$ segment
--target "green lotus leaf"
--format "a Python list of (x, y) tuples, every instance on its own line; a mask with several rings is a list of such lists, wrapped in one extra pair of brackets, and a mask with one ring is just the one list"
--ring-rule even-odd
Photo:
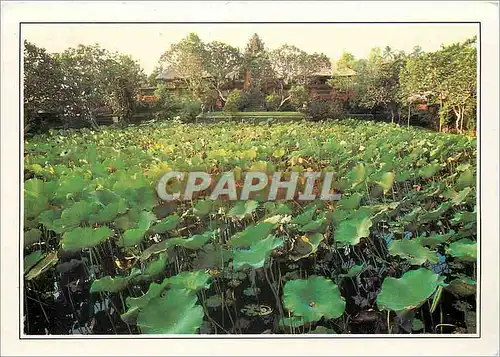
[(364, 265), (365, 264), (360, 264), (362, 265), (355, 265), (350, 268), (346, 274), (341, 274), (338, 276), (352, 278), (357, 276), (358, 275), (363, 271)]
[(150, 334), (195, 334), (202, 324), (204, 315), (203, 308), (195, 303), (198, 301), (196, 295), (187, 290), (181, 289), (170, 289), (162, 296), (151, 300), (144, 309), (141, 310), (137, 318), (137, 324), (143, 333)]
[(451, 281), (445, 288), (454, 294), (458, 296), (466, 297), (472, 295), (476, 294), (476, 288), (477, 282), (469, 278), (458, 278)]
[(385, 195), (390, 189), (391, 189), (395, 179), (395, 174), (392, 172), (385, 172), (380, 178), (379, 180), (375, 181), (379, 186), (383, 188), (383, 191)]
[(25, 277), (26, 280), (28, 281), (32, 280), (36, 278), (48, 270), (55, 265), (58, 261), (58, 256), (57, 251), (55, 251), (48, 254), (41, 260), (36, 263), (36, 265), (31, 268)]
[(139, 244), (143, 239), (147, 231), (148, 230), (137, 228), (133, 229), (130, 229), (124, 232), (123, 236), (121, 238), (118, 242), (118, 245), (124, 247), (133, 246)]
[(419, 218), (419, 222), (428, 222), (435, 221), (441, 218), (450, 208), (452, 204), (449, 202), (443, 202), (434, 210), (427, 212), (423, 213)]
[(432, 163), (433, 164), (429, 164), (423, 167), (419, 170), (419, 176), (425, 178), (429, 178), (433, 176), (440, 170), (440, 166), (438, 164)]
[(158, 223), (156, 224), (152, 227), (152, 232), (160, 234), (175, 229), (179, 223), (180, 223), (181, 219), (177, 214), (173, 214), (173, 215), (168, 216)]
[(39, 222), (44, 225), (47, 229), (51, 230), (55, 230), (55, 221), (59, 219), (61, 216), (61, 210), (59, 209), (54, 208), (52, 209), (46, 210), (40, 213), (38, 217)]
[(350, 214), (349, 211), (341, 209), (335, 209), (332, 215), (332, 222), (336, 225), (345, 220), (349, 217)]
[(215, 308), (221, 306), (223, 302), (223, 300), (221, 296), (219, 295), (212, 295), (214, 296), (210, 296), (206, 301), (207, 308), (208, 307)]
[(467, 187), (462, 190), (458, 192), (452, 192), (451, 199), (452, 204), (455, 206), (462, 204), (463, 204), (467, 197), (473, 190), (471, 187)]
[(34, 243), (38, 242), (42, 234), (42, 233), (39, 229), (33, 228), (35, 229), (31, 229), (28, 231), (24, 232), (24, 247), (27, 247)]
[(203, 217), (207, 215), (212, 212), (213, 202), (209, 200), (199, 200), (195, 205), (193, 209), (193, 213), (197, 216), (199, 217)]
[(25, 274), (37, 263), (45, 256), (43, 252), (41, 251), (34, 251), (24, 258), (24, 274)]
[(351, 195), (347, 197), (348, 196), (343, 196), (339, 202), (339, 209), (349, 210), (353, 210), (358, 208), (360, 204), (361, 200), (363, 196), (362, 194), (356, 192)]
[(66, 200), (68, 194), (75, 195), (83, 191), (86, 186), (85, 177), (77, 175), (75, 176), (71, 176), (65, 178), (60, 181), (59, 186), (55, 192), (55, 199), (61, 199)]
[(62, 240), (62, 246), (63, 250), (76, 250), (86, 248), (90, 248), (95, 246), (103, 242), (110, 237), (114, 233), (107, 227), (94, 228), (86, 227), (79, 227), (69, 232), (64, 233)]
[(268, 237), (253, 244), (252, 244), (248, 250), (237, 250), (233, 252), (233, 268), (236, 270), (249, 266), (255, 269), (263, 267), (270, 255), (273, 250), (283, 245), (284, 244), (283, 240), (277, 238), (270, 234)]
[(477, 214), (474, 210), (474, 212), (470, 212), (464, 211), (466, 212), (460, 212), (455, 214), (454, 218), (450, 222), (454, 224), (458, 224), (460, 223), (465, 225), (471, 223), (476, 223), (477, 221)]
[(124, 323), (131, 325), (135, 325), (137, 321), (137, 316), (139, 315), (140, 309), (141, 308), (135, 307), (128, 309), (125, 313), (121, 314), (120, 317)]
[(307, 323), (303, 317), (295, 316), (291, 316), (293, 317), (285, 317), (281, 318), (278, 322), (279, 327), (284, 328), (297, 328), (303, 326)]
[(285, 283), (283, 290), (283, 300), (285, 308), (295, 316), (302, 316), (306, 322), (312, 322), (320, 320), (323, 317), (327, 319), (339, 318), (344, 312), (346, 304), (337, 286), (330, 280), (321, 276), (312, 275), (307, 280), (301, 279), (292, 280)]
[(335, 232), (335, 241), (344, 244), (355, 245), (359, 243), (361, 238), (369, 237), (370, 232), (370, 228), (372, 225), (372, 220), (366, 212), (358, 212), (353, 215), (347, 219), (342, 221), (339, 225)]
[(459, 191), (465, 188), (470, 186), (474, 186), (476, 182), (475, 181), (474, 176), (472, 170), (468, 169), (465, 169), (460, 175), (455, 185), (455, 189), (459, 190)]
[(194, 250), (200, 249), (203, 246), (211, 239), (215, 236), (216, 231), (215, 230), (213, 231), (207, 231), (202, 234), (197, 234), (185, 239), (179, 240), (176, 244), (183, 247), (187, 249)]
[(273, 230), (276, 226), (276, 224), (269, 222), (262, 222), (254, 225), (249, 226), (243, 231), (236, 234), (229, 240), (228, 244), (236, 248), (244, 247), (248, 247), (257, 242), (267, 237)]
[(290, 253), (290, 258), (295, 261), (307, 257), (312, 254), (316, 252), (318, 248), (320, 243), (324, 240), (325, 236), (320, 233), (316, 233), (309, 235), (305, 235), (297, 239), (294, 243), (292, 251)]
[(139, 215), (138, 224), (138, 228), (142, 230), (146, 230), (146, 231), (151, 227), (151, 223), (155, 222), (157, 218), (156, 217), (152, 212), (148, 211), (141, 211)]
[(120, 201), (110, 203), (104, 207), (95, 214), (92, 214), (89, 219), (89, 223), (93, 224), (94, 223), (101, 223), (110, 222), (114, 220), (118, 215), (127, 212), (128, 208), (126, 201), (122, 199), (118, 200)]
[(160, 284), (153, 282), (150, 285), (147, 292), (141, 296), (136, 298), (130, 297), (126, 297), (126, 304), (129, 309), (141, 309), (147, 306), (149, 301), (161, 295), (161, 294), (165, 289), (167, 287), (168, 279), (166, 279)]
[(242, 219), (250, 215), (256, 210), (258, 206), (258, 201), (249, 200), (247, 201), (238, 201), (231, 209), (228, 213), (229, 218), (230, 217), (234, 217), (240, 219)]
[(166, 251), (170, 248), (175, 246), (179, 244), (183, 239), (179, 237), (175, 237), (177, 238), (170, 238), (163, 241), (159, 243), (155, 244), (144, 250), (140, 256), (140, 260), (144, 261), (145, 260), (149, 259), (152, 255), (161, 253)]
[(222, 269), (227, 262), (231, 259), (233, 255), (231, 251), (227, 250), (219, 245), (208, 244), (204, 246), (202, 251), (200, 251), (196, 257), (193, 262), (193, 267), (196, 269)]
[(311, 222), (316, 211), (316, 207), (310, 207), (310, 208), (306, 210), (301, 214), (297, 216), (293, 219), (293, 223), (303, 226)]
[(168, 257), (167, 253), (163, 253), (159, 254), (157, 259), (150, 262), (145, 270), (145, 274), (149, 276), (155, 276), (163, 272), (165, 269), (167, 265), (168, 261)]
[(257, 153), (255, 150), (251, 149), (241, 152), (241, 158), (244, 160), (252, 160), (256, 158), (257, 157)]
[(414, 241), (418, 241), (422, 246), (427, 246), (433, 249), (442, 244), (446, 243), (451, 240), (455, 239), (456, 232), (452, 230), (450, 232), (441, 235), (435, 234), (428, 236), (417, 237)]
[(473, 241), (469, 239), (461, 239), (461, 240), (451, 243), (446, 250), (447, 254), (449, 254), (453, 257), (459, 260), (463, 261), (467, 261), (471, 262), (476, 261), (477, 257), (477, 242)]
[(350, 187), (354, 187), (361, 183), (365, 181), (367, 175), (366, 168), (364, 164), (360, 163), (360, 164), (356, 165), (349, 173), (347, 176), (347, 182), (349, 183)]
[(423, 268), (406, 272), (402, 277), (398, 279), (391, 277), (386, 277), (383, 282), (381, 290), (377, 298), (377, 305), (380, 310), (390, 310), (398, 312), (400, 311), (418, 308), (423, 303), (433, 294), (440, 283), (440, 279), (439, 275), (434, 273), (430, 270)]
[(203, 289), (208, 289), (210, 286), (211, 275), (202, 270), (190, 272), (182, 272), (168, 279), (168, 284), (174, 288), (179, 289), (186, 289), (196, 291)]
[(93, 213), (97, 209), (97, 205), (91, 202), (87, 201), (80, 201), (75, 203), (70, 207), (62, 211), (60, 219), (62, 226), (78, 226), (81, 222), (85, 220), (89, 220)]
[(270, 215), (291, 215), (293, 212), (289, 205), (283, 203), (266, 202), (263, 206)]
[(326, 219), (325, 218), (321, 218), (310, 222), (299, 228), (299, 231), (304, 232), (314, 232), (320, 230), (323, 226), (326, 221)]
[(427, 262), (434, 264), (438, 264), (438, 257), (436, 256), (436, 252), (430, 250), (424, 247), (416, 240), (393, 240), (389, 248), (389, 254), (395, 256), (399, 256), (404, 259), (408, 261), (412, 265), (421, 265)]
[(136, 269), (133, 269), (129, 276), (114, 276), (116, 277), (106, 276), (102, 278), (94, 280), (90, 288), (90, 293), (101, 292), (108, 292), (115, 293), (124, 290), (127, 286), (130, 281), (141, 274), (140, 270)]

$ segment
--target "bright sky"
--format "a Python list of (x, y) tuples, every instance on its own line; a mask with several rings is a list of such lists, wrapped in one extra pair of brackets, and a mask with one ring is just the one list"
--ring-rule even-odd
[(252, 34), (257, 32), (269, 50), (284, 44), (294, 45), (308, 52), (323, 52), (334, 60), (339, 58), (344, 51), (349, 51), (359, 58), (367, 56), (371, 48), (389, 46), (393, 49), (411, 51), (415, 45), (420, 45), (424, 51), (438, 50), (441, 44), (445, 45), (464, 40), (478, 34), (478, 24), (188, 24), (111, 24), (107, 25), (95, 24), (74, 25), (62, 24), (24, 24), (22, 30), (23, 38), (51, 52), (59, 52), (79, 44), (89, 44), (98, 43), (106, 49), (131, 55), (135, 59), (139, 61), (147, 74), (151, 73), (158, 62), (160, 56), (171, 44), (179, 41), (190, 32), (196, 32), (204, 42), (218, 40), (243, 49)]

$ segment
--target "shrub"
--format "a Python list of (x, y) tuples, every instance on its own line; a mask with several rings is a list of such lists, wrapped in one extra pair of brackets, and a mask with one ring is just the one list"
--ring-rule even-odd
[(216, 110), (218, 106), (219, 102), (219, 95), (217, 91), (215, 90), (209, 89), (211, 90), (206, 90), (203, 94), (201, 98), (201, 101), (205, 109), (203, 110), (212, 112)]
[(306, 110), (306, 117), (311, 120), (315, 121), (331, 119), (339, 119), (343, 118), (344, 114), (344, 110), (341, 102), (332, 100), (319, 99), (315, 99), (308, 103)]
[(235, 89), (228, 95), (226, 101), (225, 105), (223, 109), (226, 112), (236, 112), (240, 110), (242, 105), (242, 96), (240, 91)]
[(291, 96), (290, 101), (290, 103), (295, 109), (300, 111), (307, 106), (311, 98), (308, 89), (303, 86), (293, 86), (289, 91), (289, 95)]
[(189, 122), (195, 120), (197, 116), (201, 113), (201, 106), (202, 104), (200, 100), (193, 98), (186, 97), (181, 99), (181, 109), (179, 113), (179, 115), (183, 121)]
[(156, 106), (160, 111), (158, 114), (159, 117), (166, 118), (170, 118), (179, 115), (182, 105), (181, 101), (168, 89), (168, 87), (163, 84), (159, 84), (154, 94), (157, 99)]
[(266, 104), (265, 106), (268, 111), (276, 111), (281, 101), (280, 96), (274, 93), (269, 95), (266, 98)]

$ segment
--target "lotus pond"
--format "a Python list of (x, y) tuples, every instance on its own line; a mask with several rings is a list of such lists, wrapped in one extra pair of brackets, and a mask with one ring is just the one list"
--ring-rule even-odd
[[(345, 120), (325, 123), (199, 124), (147, 123), (122, 129), (56, 131), (24, 140), (24, 278), (23, 301), (25, 334), (340, 334), (476, 333), (477, 230), (476, 223), (476, 139), (387, 124)], [(154, 188), (160, 176), (168, 171), (203, 171), (213, 175), (231, 170), (240, 184), (243, 172), (334, 171), (333, 189), (342, 195), (341, 201), (267, 201), (267, 195), (256, 195), (247, 201), (209, 200), (201, 195), (191, 201), (161, 202)]]

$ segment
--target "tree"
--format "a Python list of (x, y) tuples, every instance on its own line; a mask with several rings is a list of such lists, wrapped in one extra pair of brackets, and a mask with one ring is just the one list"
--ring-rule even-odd
[(207, 58), (205, 62), (205, 70), (209, 76), (208, 81), (210, 84), (211, 88), (215, 89), (219, 95), (219, 98), (226, 103), (226, 99), (221, 90), (237, 77), (241, 68), (243, 60), (241, 53), (237, 48), (218, 41), (214, 41), (206, 45)]
[[(456, 117), (455, 124), (456, 131), (463, 132), (464, 126), (465, 114), (468, 108), (475, 108), (477, 95), (477, 51), (475, 45), (476, 41), (476, 37), (465, 41), (464, 43), (458, 43), (444, 47), (439, 51), (439, 55), (443, 57), (443, 61), (446, 66), (448, 75), (443, 81), (443, 86), (447, 94), (447, 104), (453, 111)], [(470, 118), (465, 119), (470, 120)]]
[(95, 117), (99, 109), (105, 106), (109, 108), (124, 121), (131, 113), (133, 98), (140, 85), (144, 82), (146, 78), (140, 66), (128, 56), (112, 53), (96, 45), (86, 46), (80, 45), (75, 48), (70, 48), (63, 52), (54, 56), (60, 67), (62, 74), (61, 85), (63, 96), (58, 100), (62, 104), (64, 117), (81, 117), (87, 119), (94, 128), (98, 128)]
[[(438, 51), (427, 53), (416, 51), (410, 56), (401, 74), (401, 89), (402, 97), (410, 106), (415, 99), (424, 98), (429, 102), (438, 102), (441, 111), (447, 111), (451, 109), (455, 115), (455, 127), (457, 131), (462, 131), (464, 126), (465, 114), (475, 107), (477, 84), (476, 86), (477, 54), (475, 46), (476, 38), (472, 38), (462, 43), (458, 43), (448, 46), (444, 46)], [(439, 130), (442, 131), (443, 119), (447, 117), (444, 112), (439, 114)]]
[(128, 118), (132, 115), (134, 108), (135, 98), (138, 92), (139, 87), (146, 83), (146, 77), (139, 64), (130, 57), (129, 55), (117, 54), (110, 54), (110, 59), (107, 66), (106, 71), (113, 76), (108, 83), (108, 85), (105, 89), (104, 100), (107, 106), (111, 108), (114, 114), (118, 116), (121, 122), (126, 122)]
[(266, 79), (270, 78), (272, 74), (272, 70), (268, 52), (266, 51), (264, 43), (256, 33), (250, 38), (243, 55), (243, 66), (242, 68), (245, 75), (248, 71), (250, 74), (250, 91), (257, 95), (257, 93), (262, 92), (263, 88), (263, 84)]
[(285, 86), (298, 85), (303, 86), (308, 85), (313, 75), (322, 69), (327, 68), (331, 68), (331, 63), (327, 56), (323, 54), (309, 54), (294, 46), (284, 45), (271, 52), (269, 56), (271, 67), (273, 71), (273, 76), (278, 85), (278, 90), (280, 97), (280, 102), (277, 108), (279, 110), (285, 103), (291, 99), (291, 92), (285, 93)]
[(194, 33), (190, 33), (187, 37), (183, 39), (179, 42), (171, 45), (170, 49), (161, 55), (159, 65), (162, 70), (167, 67), (172, 69), (180, 74), (188, 89), (195, 97), (200, 98), (206, 89), (204, 80), (207, 75), (205, 69), (205, 65), (208, 55), (205, 47), (198, 35)]
[(337, 70), (341, 72), (342, 71), (348, 69), (355, 70), (357, 63), (358, 62), (353, 54), (348, 52), (344, 51), (340, 58), (336, 61)]
[(356, 76), (352, 77), (339, 77), (330, 82), (345, 93), (353, 91), (356, 92), (356, 99), (354, 104), (359, 107), (366, 108), (372, 110), (378, 107), (388, 109), (391, 113), (391, 121), (394, 122), (395, 117), (399, 115), (400, 90), (399, 83), (399, 74), (405, 62), (405, 54), (394, 52), (390, 47), (386, 47), (383, 53), (380, 48), (373, 48), (370, 53), (367, 59), (356, 60), (352, 54), (345, 52), (337, 63), (337, 67), (340, 72), (344, 71), (348, 69), (356, 71)]
[(23, 71), (24, 83), (24, 109), (25, 131), (29, 131), (33, 125), (33, 120), (38, 111), (56, 112), (60, 111), (59, 102), (61, 95), (61, 87), (62, 73), (58, 64), (54, 59), (46, 50), (35, 45), (25, 40), (24, 43)]

